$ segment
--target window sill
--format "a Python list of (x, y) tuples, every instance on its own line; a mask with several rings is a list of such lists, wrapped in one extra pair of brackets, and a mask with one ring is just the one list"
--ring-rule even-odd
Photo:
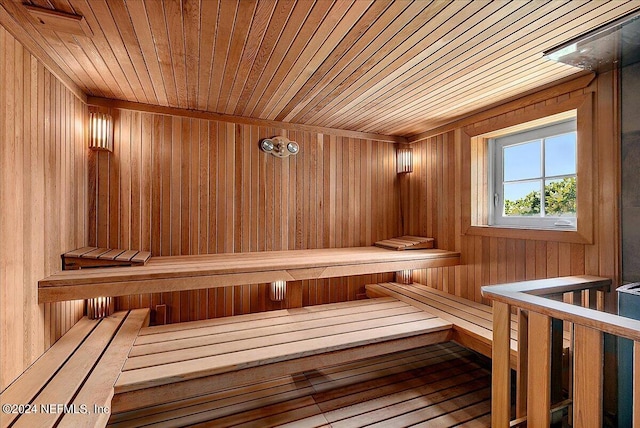
[(470, 225), (465, 232), (466, 235), (481, 236), (516, 239), (535, 240), (550, 241), (571, 243), (584, 244), (593, 244), (592, 240), (580, 233), (580, 230), (556, 230), (534, 229), (529, 229), (510, 227), (489, 226), (479, 225)]

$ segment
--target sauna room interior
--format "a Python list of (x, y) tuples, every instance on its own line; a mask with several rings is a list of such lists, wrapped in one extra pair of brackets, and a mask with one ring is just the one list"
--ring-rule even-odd
[(479, 427), (639, 427), (640, 419), (640, 1), (328, 0), (0, 0), (0, 427), (269, 426), (308, 427), (378, 426)]

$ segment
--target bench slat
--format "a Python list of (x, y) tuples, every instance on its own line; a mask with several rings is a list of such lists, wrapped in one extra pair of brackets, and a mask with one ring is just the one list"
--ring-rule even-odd
[[(315, 335), (320, 331), (332, 327), (341, 327), (340, 324), (370, 322), (372, 326), (377, 322), (391, 322), (397, 318), (404, 315), (406, 320), (410, 318), (405, 315), (420, 313), (419, 309), (405, 306), (397, 308), (377, 311), (364, 314), (348, 314), (313, 320), (287, 323), (275, 326), (265, 325), (233, 332), (212, 333), (207, 335), (168, 341), (157, 342), (145, 345), (137, 345), (130, 354), (131, 358), (145, 355), (197, 348), (199, 352), (205, 346), (215, 347), (219, 350), (224, 349), (224, 344), (234, 342), (236, 346), (251, 339), (263, 340), (267, 339), (276, 340), (282, 335), (288, 335), (287, 340), (294, 340), (296, 336)], [(418, 318), (423, 318), (421, 313)]]
[(68, 252), (63, 255), (65, 257), (80, 257), (85, 254), (93, 251), (99, 248), (97, 247), (91, 247), (87, 246), (89, 247), (84, 247)]
[(111, 250), (108, 248), (98, 248), (94, 250), (89, 252), (82, 255), (81, 258), (86, 258), (97, 259), (102, 255), (107, 253)]
[[(98, 320), (90, 320), (84, 318), (79, 321), (65, 334), (44, 354), (25, 371), (19, 378), (6, 388), (0, 396), (0, 404), (21, 404), (31, 403), (36, 393), (42, 389), (53, 375), (62, 367), (69, 357), (82, 343), (98, 324)], [(0, 427), (6, 427), (20, 415), (16, 414), (3, 414), (0, 420)]]
[[(419, 284), (406, 285), (394, 283), (388, 283), (389, 287), (405, 290), (415, 296), (421, 296), (423, 302), (428, 302), (452, 315), (472, 322), (488, 330), (492, 330), (492, 309), (490, 306), (458, 297), (448, 293)], [(511, 316), (511, 335), (512, 339), (517, 339), (517, 325), (516, 315)]]
[(151, 257), (151, 253), (147, 251), (141, 251), (131, 258), (131, 261), (135, 263), (146, 263), (149, 259)]
[[(291, 354), (291, 349), (296, 349), (307, 344), (311, 350), (316, 340), (318, 346), (333, 338), (360, 332), (364, 334), (377, 328), (388, 328), (392, 326), (405, 324), (421, 328), (417, 323), (434, 319), (433, 315), (419, 311), (413, 313), (389, 317), (358, 320), (357, 316), (351, 317), (350, 321), (339, 325), (332, 325), (302, 330), (291, 328), (289, 332), (255, 337), (251, 333), (245, 334), (249, 338), (242, 338), (242, 335), (233, 342), (215, 343), (194, 348), (171, 351), (166, 349), (154, 354), (128, 358), (123, 369), (125, 373), (130, 370), (156, 366), (161, 372), (161, 365), (178, 364), (182, 362), (190, 363), (196, 359), (206, 358), (219, 355), (232, 354), (249, 350), (254, 350), (262, 356), (263, 352), (270, 347), (278, 345), (286, 345), (288, 349), (282, 354), (283, 357), (294, 358)], [(380, 332), (382, 337), (389, 333)]]
[[(386, 295), (416, 306), (452, 323), (456, 332), (453, 338), (461, 344), (485, 355), (491, 357), (493, 337), (492, 307), (419, 284), (406, 285), (395, 283), (368, 284), (366, 288), (368, 296), (379, 296)], [(511, 350), (510, 364), (514, 369), (516, 365), (518, 346), (518, 330), (517, 315), (511, 314), (510, 346)], [(564, 347), (568, 348), (570, 341), (570, 332), (564, 332)]]
[[(354, 306), (350, 305), (342, 308), (339, 307), (320, 311), (295, 313), (294, 310), (280, 310), (281, 316), (273, 318), (256, 319), (252, 317), (243, 315), (216, 319), (215, 324), (210, 321), (201, 327), (164, 332), (140, 336), (136, 341), (136, 348), (132, 352), (132, 356), (137, 355), (135, 350), (146, 344), (155, 344), (175, 340), (183, 340), (196, 337), (250, 330), (263, 327), (273, 327), (287, 325), (290, 329), (295, 322), (309, 322), (317, 320), (324, 320), (334, 317), (340, 317), (354, 313)], [(365, 317), (367, 313), (396, 309), (408, 309), (405, 303), (392, 299), (358, 307), (358, 313)], [(143, 332), (152, 332), (158, 328), (154, 326), (143, 330)], [(241, 318), (238, 322), (232, 318)]]
[[(490, 357), (490, 353), (487, 355), (487, 349), (491, 350), (492, 339), (493, 335), (492, 330), (478, 325), (463, 318), (454, 316), (436, 306), (431, 306), (432, 301), (427, 300), (424, 302), (420, 299), (420, 295), (414, 293), (410, 293), (396, 286), (395, 282), (382, 285), (377, 283), (365, 286), (377, 292), (386, 294), (405, 302), (416, 306), (454, 324), (455, 328), (463, 329), (465, 333), (486, 346), (481, 349), (474, 349)], [(517, 341), (511, 340), (511, 346), (514, 363), (517, 350)]]
[[(126, 313), (120, 312), (101, 320), (97, 326), (63, 366), (38, 395), (33, 402), (37, 407), (54, 403), (69, 404), (73, 394), (87, 378), (91, 371), (122, 322)], [(61, 416), (57, 413), (38, 412), (37, 414), (30, 414), (20, 418), (15, 423), (14, 427), (53, 427)]]
[(379, 241), (375, 243), (375, 246), (396, 250), (404, 250), (427, 249), (433, 248), (434, 242), (433, 238), (410, 236), (400, 236), (402, 237), (397, 237)]
[(99, 256), (98, 259), (103, 260), (114, 260), (120, 255), (126, 251), (122, 249), (113, 249)]
[[(332, 310), (341, 310), (366, 311), (370, 307), (374, 308), (374, 305), (387, 304), (391, 303), (395, 306), (405, 304), (391, 297), (385, 296), (385, 297), (368, 300), (368, 299), (319, 305), (288, 309), (268, 311), (248, 314), (216, 318), (214, 325), (218, 328), (223, 325), (230, 325), (232, 329), (242, 328), (236, 325), (245, 325), (250, 322), (264, 320), (272, 320), (281, 323), (287, 321), (276, 321), (283, 317), (308, 317), (311, 319), (316, 316), (323, 316), (321, 313)], [(197, 332), (198, 329), (211, 327), (214, 320), (204, 320), (178, 323), (155, 326), (140, 330), (139, 336), (152, 336), (158, 334), (164, 334), (174, 332), (183, 332), (179, 335), (189, 335), (191, 331)], [(135, 343), (146, 343), (155, 339), (152, 338), (139, 337)]]
[(140, 251), (136, 250), (127, 250), (120, 254), (117, 258), (116, 256), (115, 260), (120, 261), (131, 261), (131, 259)]
[[(87, 381), (72, 402), (79, 406), (83, 404), (91, 406), (96, 405), (109, 409), (113, 395), (113, 387), (127, 356), (140, 329), (149, 324), (149, 309), (137, 309), (130, 312)], [(64, 414), (59, 427), (84, 427), (89, 428), (99, 426), (106, 426), (111, 412), (99, 413), (90, 408), (89, 414), (71, 413)]]
[(150, 387), (170, 384), (180, 381), (198, 378), (284, 361), (351, 348), (359, 347), (380, 342), (426, 334), (451, 329), (451, 324), (437, 318), (428, 319), (340, 334), (336, 334), (313, 339), (301, 340), (296, 342), (295, 351), (290, 343), (261, 347), (258, 359), (256, 349), (251, 349), (235, 352), (230, 355), (225, 354), (134, 370), (124, 371), (116, 383), (116, 393), (131, 391)]

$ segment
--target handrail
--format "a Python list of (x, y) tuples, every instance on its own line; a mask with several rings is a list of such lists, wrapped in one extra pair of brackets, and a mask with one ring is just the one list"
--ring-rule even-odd
[[(627, 338), (636, 341), (640, 341), (640, 321), (566, 303), (552, 300), (539, 296), (550, 294), (554, 294), (580, 290), (588, 287), (580, 287), (586, 284), (594, 287), (611, 285), (611, 280), (606, 278), (583, 276), (574, 277), (554, 278), (550, 280), (524, 281), (523, 282), (482, 287), (482, 295), (490, 299), (546, 315), (550, 317), (579, 324), (607, 333)], [(585, 283), (580, 283), (579, 279), (585, 279)], [(546, 288), (544, 284), (550, 284)]]
[[(510, 334), (510, 319), (512, 307), (518, 309), (519, 333), (516, 392), (516, 419), (513, 423), (520, 422), (525, 418), (529, 427), (548, 427), (551, 422), (551, 402), (559, 399), (558, 361), (562, 357), (555, 352), (556, 332), (562, 325), (561, 321), (569, 322), (573, 337), (570, 355), (574, 365), (570, 367), (569, 391), (572, 409), (570, 413), (575, 427), (601, 427), (603, 416), (601, 405), (603, 392), (603, 332), (634, 340), (634, 396), (637, 403), (640, 396), (640, 321), (550, 299), (565, 293), (582, 292), (582, 305), (589, 306), (589, 294), (608, 289), (612, 280), (591, 276), (574, 276), (481, 287), (482, 295), (493, 301), (492, 427), (510, 427), (511, 411), (511, 379), (508, 358)], [(640, 408), (633, 408), (634, 423), (640, 425)]]
[(608, 291), (612, 281), (608, 278), (586, 275), (578, 275), (576, 276), (567, 276), (563, 277), (524, 281), (486, 286), (482, 286), (482, 292), (494, 290), (504, 290), (516, 292), (522, 292), (533, 295), (544, 296), (589, 289), (601, 289)]

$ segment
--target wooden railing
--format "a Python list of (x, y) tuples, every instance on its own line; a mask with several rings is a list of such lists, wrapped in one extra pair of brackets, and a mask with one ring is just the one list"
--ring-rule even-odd
[[(559, 323), (561, 335), (562, 321), (571, 323), (573, 329), (572, 374), (569, 387), (570, 399), (560, 403), (560, 407), (569, 405), (569, 417), (575, 427), (601, 427), (603, 420), (602, 400), (603, 394), (603, 332), (634, 340), (633, 402), (640, 403), (640, 321), (614, 315), (590, 308), (602, 309), (603, 297), (602, 291), (610, 287), (611, 279), (590, 276), (575, 276), (481, 287), (483, 296), (493, 301), (492, 402), (492, 427), (496, 428), (513, 426), (525, 420), (528, 427), (549, 427), (551, 422), (554, 381), (558, 379), (558, 372), (552, 373), (553, 350), (552, 345), (554, 333)], [(519, 324), (519, 342), (516, 388), (516, 419), (511, 420), (511, 381), (509, 359), (510, 345), (510, 316), (512, 309), (517, 307)], [(640, 405), (635, 405), (633, 411), (633, 426), (640, 426)], [(569, 304), (567, 300), (580, 301), (584, 307)], [(566, 298), (578, 294), (577, 299)], [(558, 403), (554, 403), (554, 408), (558, 409)]]

